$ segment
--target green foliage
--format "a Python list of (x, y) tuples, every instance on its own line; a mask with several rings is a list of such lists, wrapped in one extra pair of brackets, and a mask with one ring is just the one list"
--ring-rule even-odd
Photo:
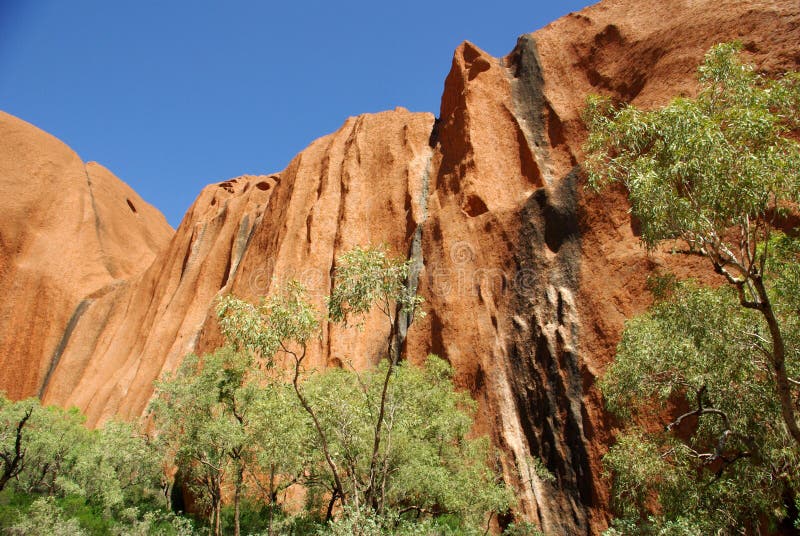
[(359, 316), (367, 313), (376, 305), (391, 320), (395, 313), (394, 306), (399, 306), (402, 311), (420, 316), (425, 314), (419, 307), (423, 301), (421, 296), (416, 295), (415, 291), (405, 287), (411, 262), (391, 257), (385, 247), (357, 247), (338, 257), (335, 272), (335, 286), (331, 295), (327, 301), (328, 312), (333, 321), (346, 323), (351, 316)]
[(540, 458), (528, 456), (526, 460), (526, 465), (528, 482), (532, 482), (535, 477), (544, 482), (550, 482), (552, 483), (556, 481), (556, 477), (549, 470)]
[(82, 529), (77, 519), (67, 519), (63, 511), (58, 507), (52, 497), (44, 497), (35, 501), (31, 506), (27, 514), (19, 522), (8, 529), (5, 534), (17, 536), (84, 536), (90, 534)]
[[(151, 405), (151, 411), (163, 442), (179, 467), (188, 475), (189, 486), (207, 510), (213, 527), (221, 526), (221, 504), (225, 482), (231, 479), (235, 496), (239, 497), (249, 490), (271, 502), (275, 502), (277, 493), (303, 469), (302, 444), (306, 442), (304, 422), (299, 414), (302, 410), (283, 384), (266, 386), (268, 380), (257, 366), (253, 354), (226, 346), (201, 358), (193, 355), (187, 356), (176, 374), (166, 376), (156, 387), (156, 395)], [(279, 309), (272, 302), (269, 306), (271, 313)]]
[[(251, 487), (248, 492), (240, 507), (241, 534), (268, 534), (271, 518), (273, 530), (276, 534), (283, 534), (283, 523), (286, 519), (285, 513), (273, 504), (269, 503)], [(228, 504), (223, 507), (222, 516), (222, 525), (224, 534), (232, 533), (235, 525), (235, 513), (233, 505)]]
[(21, 512), (27, 512), (33, 502), (38, 497), (33, 495), (15, 491), (8, 487), (0, 492), (0, 528), (9, 527), (16, 523)]
[(161, 454), (149, 440), (138, 433), (135, 427), (128, 423), (110, 421), (98, 430), (91, 431), (92, 438), (78, 457), (73, 472), (75, 481), (81, 494), (94, 504), (100, 504), (106, 509), (118, 510), (131, 505), (138, 504), (158, 505), (161, 501), (160, 489), (163, 479)]
[(251, 367), (251, 359), (227, 346), (222, 348), (201, 358), (191, 354), (186, 357), (175, 375), (166, 374), (163, 380), (156, 384), (156, 395), (150, 409), (161, 433), (160, 437), (176, 448), (176, 456), (179, 461), (198, 459), (216, 460), (224, 457), (238, 445), (245, 441), (247, 431), (243, 426), (253, 402), (260, 392), (256, 384), (246, 380), (250, 375), (257, 374), (257, 369)]
[(667, 272), (666, 273), (658, 272), (648, 276), (646, 284), (647, 288), (653, 295), (657, 301), (666, 299), (672, 294), (679, 282), (677, 278), (674, 274)]
[[(231, 468), (233, 451), (245, 441), (246, 432), (231, 411), (233, 404), (239, 399), (242, 376), (247, 372), (246, 364), (238, 360), (239, 355), (230, 348), (225, 347), (201, 359), (193, 355), (187, 356), (175, 376), (165, 375), (164, 379), (156, 384), (156, 392), (150, 410), (160, 434), (159, 438), (173, 455), (176, 463), (189, 477), (190, 488), (196, 493), (204, 506), (212, 509), (215, 516), (221, 500), (223, 474)], [(242, 398), (247, 398), (249, 393), (242, 393)]]
[(111, 421), (99, 430), (88, 430), (84, 425), (85, 418), (77, 411), (42, 406), (34, 399), (12, 402), (0, 396), (0, 450), (3, 460), (12, 459), (19, 441), (18, 471), (0, 494), (0, 527), (10, 534), (126, 534), (129, 528), (146, 524), (151, 534), (189, 534), (173, 530), (185, 523), (160, 508), (161, 456), (147, 439), (138, 434), (133, 426)]
[[(701, 90), (696, 99), (677, 99), (662, 109), (644, 112), (630, 106), (616, 108), (606, 99), (590, 98), (586, 119), (591, 131), (587, 147), (590, 182), (596, 186), (618, 181), (628, 187), (633, 213), (642, 224), (642, 239), (649, 248), (668, 238), (685, 240), (690, 250), (706, 257), (729, 284), (726, 288), (709, 289), (662, 274), (649, 281), (658, 302), (648, 313), (628, 321), (613, 364), (600, 383), (610, 409), (623, 418), (646, 426), (627, 428), (603, 461), (613, 481), (617, 519), (607, 534), (720, 534), (774, 530), (800, 492), (800, 429), (797, 418), (800, 365), (799, 287), (800, 240), (775, 231), (775, 226), (800, 197), (800, 145), (785, 134), (799, 125), (800, 76), (793, 72), (772, 81), (757, 74), (753, 68), (737, 61), (738, 44), (712, 47), (699, 71)], [(653, 413), (674, 416), (661, 432), (654, 432)]]
[(348, 508), (343, 515), (325, 526), (321, 527), (318, 531), (318, 536), (383, 536), (392, 527), (387, 527), (385, 518), (377, 515), (369, 511), (355, 511)]
[(719, 534), (716, 532), (708, 532), (708, 530), (702, 523), (698, 524), (695, 519), (691, 519), (682, 517), (675, 519), (666, 520), (649, 517), (644, 525), (633, 521), (629, 519), (614, 519), (610, 528), (603, 532), (603, 536), (618, 536), (631, 535), (654, 536), (706, 536), (709, 534)]
[(120, 511), (112, 518), (99, 509), (87, 503), (84, 498), (77, 496), (56, 497), (46, 496), (37, 498), (31, 495), (21, 495), (26, 499), (14, 513), (14, 521), (0, 524), (4, 529), (3, 534), (36, 535), (48, 536), (52, 534), (70, 535), (74, 534), (103, 536), (107, 535), (122, 536), (190, 536), (197, 533), (189, 520), (163, 510), (143, 511), (135, 507), (126, 508)]
[[(668, 409), (672, 403), (687, 409), (685, 419), (672, 422), (667, 431), (647, 434), (634, 430), (626, 432), (603, 460), (613, 477), (617, 511), (624, 519), (646, 518), (648, 502), (658, 498), (662, 515), (650, 517), (648, 522), (656, 527), (681, 520), (702, 533), (746, 527), (756, 528), (765, 519), (780, 519), (783, 515), (783, 497), (787, 489), (796, 494), (799, 488), (800, 456), (790, 437), (785, 432), (768, 365), (758, 344), (767, 336), (756, 312), (738, 307), (735, 293), (730, 288), (708, 289), (685, 283), (678, 285), (671, 298), (654, 306), (649, 312), (628, 322), (615, 360), (600, 384), (610, 409), (621, 416), (641, 421), (656, 408)], [(800, 360), (792, 359), (790, 372), (800, 373)], [(800, 339), (791, 338), (792, 347), (797, 349)]]
[[(724, 44), (712, 48), (700, 70), (701, 91), (696, 99), (680, 98), (663, 108), (644, 112), (632, 106), (614, 107), (607, 98), (590, 97), (584, 118), (591, 131), (586, 146), (587, 157), (584, 167), (588, 172), (591, 184), (598, 186), (619, 180), (628, 188), (633, 213), (642, 224), (642, 239), (649, 247), (668, 238), (683, 238), (693, 247), (720, 254), (725, 253), (727, 230), (740, 227), (746, 234), (764, 232), (757, 222), (771, 219), (788, 203), (798, 202), (800, 189), (800, 145), (784, 135), (797, 124), (800, 95), (800, 76), (794, 72), (776, 80), (763, 78), (751, 67), (736, 60), (739, 44)], [(730, 247), (730, 253), (735, 256), (738, 248)]]
[[(324, 530), (337, 531), (385, 531), (415, 526), (407, 517), (440, 522), (454, 515), (462, 529), (483, 521), (486, 513), (506, 510), (513, 497), (487, 465), (489, 451), (487, 439), (467, 439), (474, 404), (468, 396), (454, 391), (449, 364), (432, 356), (423, 368), (397, 364), (395, 319), (399, 312), (419, 317), (422, 299), (406, 286), (410, 263), (389, 256), (385, 248), (356, 248), (338, 258), (334, 275), (335, 287), (327, 300), (329, 321), (344, 322), (368, 313), (377, 306), (390, 323), (389, 359), (376, 368), (360, 373), (336, 369), (308, 376), (303, 366), (308, 343), (319, 334), (319, 319), (301, 284), (293, 281), (256, 305), (230, 296), (220, 299), (217, 312), (222, 331), (232, 346), (206, 357), (189, 356), (176, 376), (159, 383), (153, 409), (166, 442), (177, 445), (175, 457), (193, 472), (195, 480), (208, 481), (208, 467), (214, 467), (217, 491), (211, 494), (218, 498), (227, 463), (235, 450), (245, 468), (250, 467), (251, 493), (258, 488), (271, 504), (268, 529), (301, 532), (319, 524), (313, 516), (332, 511), (337, 501), (345, 511)], [(304, 514), (287, 518), (278, 506), (280, 491), (295, 483), (304, 485), (308, 504)], [(271, 371), (268, 377), (254, 371), (272, 367), (281, 353), (293, 367), (291, 385), (281, 382), (281, 371)], [(247, 520), (253, 530), (261, 528)]]
[[(489, 457), (488, 441), (484, 438), (469, 440), (467, 435), (472, 424), (471, 413), (475, 404), (467, 395), (454, 391), (449, 364), (435, 356), (429, 356), (423, 368), (403, 364), (396, 368), (388, 392), (384, 440), (379, 455), (379, 481), (384, 494), (381, 501), (385, 511), (408, 511), (426, 517), (452, 513), (471, 523), (482, 523), (486, 513), (506, 510), (512, 498), (510, 492), (496, 481), (496, 474), (485, 464)], [(379, 368), (360, 373), (334, 369), (311, 377), (305, 384), (306, 392), (318, 415), (345, 483), (350, 506), (363, 505), (364, 493), (368, 485), (375, 413), (387, 366), (384, 362)], [(315, 480), (323, 484), (331, 480), (323, 463), (318, 461)]]
[(541, 530), (534, 524), (527, 522), (521, 522), (519, 523), (513, 523), (507, 527), (503, 534), (505, 536), (544, 536)]
[(67, 411), (53, 407), (42, 407), (37, 400), (32, 398), (14, 403), (2, 396), (0, 400), (0, 448), (3, 472), (8, 471), (12, 465), (16, 466), (12, 482), (14, 486), (29, 493), (37, 492), (57, 493), (64, 485), (71, 486), (70, 477), (80, 452), (89, 440), (90, 432), (83, 426), (84, 418), (75, 410)]
[(291, 347), (298, 346), (304, 347), (308, 341), (318, 334), (319, 324), (318, 313), (308, 300), (305, 288), (298, 281), (292, 281), (257, 306), (229, 295), (222, 298), (217, 307), (217, 315), (221, 329), (227, 340), (236, 347), (251, 351), (262, 358), (267, 366), (273, 366), (272, 359), (279, 350), (286, 350)]
[(770, 241), (761, 246), (771, 253), (767, 257), (766, 271), (770, 279), (770, 291), (775, 297), (775, 301), (784, 319), (796, 319), (796, 314), (800, 309), (800, 242), (797, 238), (797, 229), (792, 236), (781, 233), (773, 234)]
[(454, 527), (443, 522), (442, 518), (434, 519), (421, 519), (405, 518), (393, 512), (380, 515), (370, 511), (361, 510), (357, 511), (347, 507), (339, 518), (318, 528), (315, 536), (477, 536), (484, 532), (456, 523)]
[(251, 478), (256, 479), (258, 474), (258, 484), (252, 488), (253, 495), (258, 495), (258, 491), (266, 491), (274, 495), (286, 489), (291, 483), (300, 478), (308, 463), (308, 455), (303, 446), (313, 442), (313, 434), (305, 414), (289, 384), (282, 382), (273, 382), (266, 385), (260, 395), (255, 401), (252, 411), (254, 426), (252, 440), (258, 447), (255, 453), (255, 470), (249, 472)]
[[(387, 417), (378, 467), (385, 496), (383, 512), (375, 512), (363, 506), (363, 493), (368, 484), (375, 415), (388, 363), (363, 373), (334, 369), (310, 376), (303, 385), (304, 392), (315, 411), (334, 460), (342, 472), (348, 507), (356, 518), (344, 516), (326, 529), (338, 534), (354, 523), (378, 523), (382, 534), (433, 534), (411, 531), (414, 524), (397, 513), (405, 511), (415, 519), (441, 518), (444, 514), (457, 514), (464, 531), (483, 522), (487, 512), (507, 510), (513, 496), (497, 482), (497, 476), (486, 464), (489, 454), (487, 439), (467, 439), (474, 403), (466, 394), (454, 391), (449, 364), (432, 355), (423, 367), (400, 365), (395, 368), (387, 395)], [(167, 444), (177, 440), (176, 459), (195, 466), (193, 476), (201, 479), (208, 465), (195, 463), (201, 458), (223, 468), (226, 449), (235, 448), (243, 442), (254, 447), (253, 479), (258, 477), (262, 486), (250, 487), (250, 497), (258, 496), (257, 489), (267, 484), (270, 474), (285, 483), (288, 474), (305, 486), (311, 499), (310, 511), (318, 511), (323, 505), (313, 503), (313, 498), (324, 499), (332, 489), (332, 475), (321, 450), (320, 435), (314, 433), (313, 422), (284, 383), (268, 383), (263, 387), (249, 386), (259, 394), (250, 398), (252, 404), (240, 407), (248, 423), (260, 422), (244, 440), (233, 416), (220, 405), (225, 398), (237, 399), (235, 389), (226, 384), (234, 374), (225, 373), (225, 364), (243, 357), (228, 347), (200, 360), (190, 355), (174, 379), (160, 383), (153, 409)], [(265, 511), (254, 518), (248, 513), (254, 506), (243, 506), (243, 529), (264, 530)], [(181, 413), (181, 419), (164, 419), (171, 412)], [(230, 526), (230, 512), (226, 513), (222, 526)], [(273, 529), (287, 524), (276, 518)]]
[(162, 511), (149, 511), (142, 513), (135, 507), (124, 510), (117, 524), (112, 528), (111, 533), (116, 536), (192, 536), (198, 533), (190, 520), (170, 512)]
[[(61, 496), (73, 495), (85, 498), (89, 503), (109, 512), (117, 511), (127, 505), (151, 499), (157, 495), (161, 477), (159, 455), (143, 436), (137, 435), (131, 425), (109, 422), (100, 430), (88, 430), (84, 425), (85, 418), (75, 409), (65, 410), (54, 407), (42, 407), (36, 399), (13, 402), (0, 396), (0, 450), (4, 459), (12, 456), (18, 438), (22, 455), (18, 466), (19, 471), (9, 484), (15, 491), (31, 494), (43, 494)], [(25, 414), (30, 415), (22, 428), (18, 427)]]
[(757, 313), (737, 307), (736, 294), (729, 289), (710, 289), (697, 286), (689, 282), (675, 288), (672, 298), (657, 304), (647, 313), (629, 321), (617, 350), (617, 358), (601, 381), (601, 387), (609, 407), (613, 412), (626, 417), (637, 408), (636, 401), (654, 399), (656, 403), (664, 403), (674, 394), (685, 394), (690, 405), (695, 406), (697, 393), (705, 387), (706, 396), (713, 396), (717, 403), (742, 403), (749, 407), (775, 408), (771, 388), (765, 376), (767, 372), (753, 340), (753, 335), (764, 336), (764, 329), (759, 325)]
[[(416, 295), (416, 289), (407, 284), (411, 262), (389, 257), (384, 246), (353, 249), (338, 258), (334, 276), (336, 282), (331, 295), (326, 302), (331, 320), (347, 323), (349, 317), (364, 315), (376, 305), (389, 322), (389, 333), (387, 351), (388, 365), (385, 369), (377, 400), (373, 427), (371, 452), (369, 456), (368, 479), (361, 491), (357, 482), (353, 487), (356, 491), (355, 504), (360, 504), (358, 494), (363, 490), (363, 501), (372, 509), (381, 512), (385, 509), (386, 494), (384, 489), (386, 468), (381, 469), (381, 449), (385, 448), (384, 439), (384, 427), (388, 418), (387, 397), (395, 366), (400, 358), (400, 346), (402, 342), (399, 337), (397, 320), (402, 312), (409, 322), (425, 314), (421, 309), (422, 298)], [(336, 468), (326, 446), (324, 448), (335, 481), (334, 498), (338, 493), (344, 501), (346, 495)], [(320, 435), (324, 435), (317, 424)]]

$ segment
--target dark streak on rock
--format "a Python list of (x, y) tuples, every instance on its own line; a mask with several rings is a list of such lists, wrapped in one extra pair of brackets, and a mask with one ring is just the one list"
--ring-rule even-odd
[(61, 338), (52, 355), (48, 369), (39, 388), (38, 395), (39, 399), (42, 399), (45, 393), (52, 375), (56, 368), (74, 330), (76, 327), (81, 317), (85, 312), (93, 300), (89, 299), (84, 299), (78, 305), (71, 316), (64, 331)]
[[(548, 180), (529, 197), (519, 214), (520, 221), (518, 247), (515, 253), (516, 270), (526, 277), (517, 277), (510, 303), (509, 317), (526, 319), (517, 323), (507, 338), (509, 378), (521, 426), (532, 456), (538, 457), (555, 477), (555, 482), (543, 484), (548, 491), (537, 499), (543, 530), (567, 534), (590, 534), (588, 509), (592, 501), (592, 479), (583, 428), (582, 396), (583, 392), (578, 345), (579, 323), (573, 297), (578, 295), (581, 254), (577, 212), (578, 172), (574, 169), (565, 176)], [(543, 91), (544, 80), (534, 38), (528, 35), (521, 37), (509, 58), (514, 112), (540, 168), (548, 163), (549, 153), (547, 113), (552, 113)]]

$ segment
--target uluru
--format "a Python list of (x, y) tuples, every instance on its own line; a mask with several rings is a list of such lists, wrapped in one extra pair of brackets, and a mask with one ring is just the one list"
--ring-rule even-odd
[[(795, 0), (604, 0), (526, 35), (508, 36), (509, 54), (495, 58), (467, 40), (456, 49), (443, 87), (440, 110), (412, 112), (402, 108), (348, 117), (335, 132), (316, 138), (283, 169), (239, 176), (203, 187), (175, 230), (157, 209), (100, 163), (86, 162), (63, 141), (10, 114), (0, 114), (0, 390), (13, 401), (35, 396), (45, 404), (79, 408), (91, 428), (115, 419), (137, 423), (147, 413), (158, 378), (178, 370), (186, 355), (211, 353), (225, 344), (215, 307), (228, 294), (255, 303), (295, 278), (306, 287), (311, 305), (322, 312), (335, 284), (340, 255), (359, 247), (379, 244), (411, 263), (414, 289), (424, 300), (424, 315), (391, 332), (379, 310), (370, 311), (358, 330), (322, 319), (318, 336), (308, 341), (305, 367), (318, 371), (336, 368), (366, 372), (384, 360), (387, 339), (396, 336), (401, 361), (421, 366), (430, 353), (452, 365), (454, 386), (477, 401), (471, 435), (486, 436), (497, 453), (496, 471), (516, 496), (511, 510), (486, 526), (498, 532), (511, 522), (528, 522), (546, 534), (601, 534), (612, 521), (611, 481), (602, 461), (622, 425), (606, 408), (597, 383), (612, 362), (626, 321), (646, 311), (655, 300), (647, 279), (664, 270), (721, 285), (705, 258), (674, 254), (667, 248), (645, 249), (624, 189), (590, 190), (583, 167), (587, 129), (581, 117), (588, 94), (601, 94), (646, 110), (662, 106), (677, 96), (694, 97), (699, 89), (695, 71), (715, 43), (741, 41), (744, 59), (768, 77), (800, 69), (800, 6)], [(531, 471), (531, 459), (539, 460), (545, 471)]]

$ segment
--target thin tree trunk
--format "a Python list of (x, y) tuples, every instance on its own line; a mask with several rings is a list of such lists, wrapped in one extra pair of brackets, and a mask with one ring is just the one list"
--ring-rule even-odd
[(217, 506), (217, 515), (216, 524), (217, 536), (222, 536), (221, 523), (221, 513), (222, 505), (221, 498)]
[(212, 481), (214, 489), (212, 493), (213, 506), (214, 520), (213, 518), (214, 523), (213, 528), (215, 536), (221, 536), (221, 518), (222, 496), (221, 483), (219, 475), (215, 475)]
[(268, 522), (268, 536), (273, 536), (273, 520), (275, 504), (277, 497), (277, 492), (273, 490), (275, 489), (274, 483), (275, 479), (275, 466), (273, 463), (270, 467), (269, 492), (269, 496), (270, 502), (269, 501)]
[(23, 430), (34, 409), (30, 408), (25, 413), (17, 425), (13, 457), (5, 453), (0, 453), (0, 457), (2, 457), (4, 468), (3, 473), (0, 477), (0, 491), (4, 488), (9, 480), (17, 475), (21, 471), (23, 462), (26, 454), (22, 448), (22, 436)]
[(324, 456), (328, 465), (332, 472), (336, 489), (333, 494), (334, 499), (338, 496), (344, 501), (345, 496), (343, 488), (336, 463), (332, 459), (326, 436), (316, 415), (299, 387), (299, 383), (300, 365), (305, 356), (306, 349), (303, 346), (303, 353), (298, 357), (295, 353), (287, 351), (284, 347), (284, 351), (295, 357), (295, 370), (292, 383), (296, 394), (300, 402), (304, 409), (311, 417), (320, 440)]
[(393, 317), (389, 316), (390, 324), (390, 329), (388, 345), (389, 356), (388, 354), (389, 363), (382, 387), (378, 418), (375, 427), (374, 439), (369, 472), (369, 480), (364, 503), (376, 509), (376, 475), (381, 438), (383, 422), (385, 418), (385, 410), (388, 388), (397, 357), (394, 352), (395, 324)]
[(219, 499), (215, 499), (215, 503), (213, 511), (214, 527), (214, 536), (221, 536), (221, 502)]
[(333, 511), (333, 508), (337, 499), (337, 495), (336, 491), (334, 491), (329, 502), (326, 513), (326, 522), (331, 520)]
[(174, 482), (168, 482), (163, 486), (166, 503), (167, 510), (172, 512), (172, 493)]
[(791, 436), (800, 446), (800, 427), (797, 422), (791, 392), (790, 384), (785, 366), (785, 344), (778, 321), (775, 315), (762, 280), (754, 277), (754, 284), (760, 299), (760, 310), (766, 321), (769, 329), (772, 341), (772, 362), (775, 374), (776, 389), (783, 419)]
[(243, 469), (240, 464), (237, 469), (234, 498), (234, 536), (240, 536), (240, 508), (241, 492), (243, 477)]

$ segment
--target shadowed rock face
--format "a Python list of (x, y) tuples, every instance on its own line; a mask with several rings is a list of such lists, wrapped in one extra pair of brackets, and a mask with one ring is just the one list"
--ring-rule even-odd
[[(80, 406), (94, 425), (115, 414), (132, 419), (142, 414), (152, 393), (152, 383), (163, 371), (174, 370), (186, 353), (207, 351), (222, 343), (213, 315), (214, 298), (228, 292), (253, 300), (293, 277), (305, 283), (319, 309), (331, 287), (336, 256), (356, 245), (386, 243), (397, 253), (415, 259), (413, 284), (426, 299), (427, 318), (401, 327), (403, 356), (416, 362), (435, 352), (454, 364), (458, 386), (469, 390), (480, 403), (475, 432), (489, 434), (503, 454), (500, 461), (506, 479), (519, 493), (517, 516), (538, 522), (548, 534), (595, 534), (607, 525), (608, 485), (601, 477), (600, 459), (613, 435), (594, 382), (611, 360), (625, 319), (647, 308), (651, 299), (645, 288), (647, 275), (660, 266), (713, 279), (700, 259), (683, 259), (640, 248), (622, 191), (597, 195), (585, 190), (579, 167), (585, 133), (578, 117), (587, 93), (600, 92), (647, 107), (662, 104), (675, 94), (693, 94), (695, 68), (711, 44), (736, 38), (745, 42), (748, 58), (770, 73), (797, 68), (800, 61), (800, 8), (794, 0), (741, 2), (728, 0), (607, 0), (521, 38), (507, 58), (495, 59), (468, 42), (458, 48), (444, 86), (440, 117), (400, 110), (351, 118), (337, 132), (314, 142), (277, 175), (242, 177), (204, 188), (173, 237), (160, 216), (127, 189), (101, 168), (89, 165), (89, 181), (78, 158), (55, 140), (36, 130), (36, 143), (14, 142), (23, 122), (0, 115), (0, 191), (6, 217), (0, 224), (0, 361), (0, 386), (16, 397), (42, 392), (46, 402)], [(384, 356), (389, 325), (376, 313), (361, 332), (326, 324), (310, 351), (310, 366), (368, 366)], [(126, 217), (148, 222), (137, 227), (114, 218), (118, 204)], [(533, 468), (537, 457), (556, 479), (542, 479)], [(53, 187), (54, 180), (71, 180), (69, 187)]]

